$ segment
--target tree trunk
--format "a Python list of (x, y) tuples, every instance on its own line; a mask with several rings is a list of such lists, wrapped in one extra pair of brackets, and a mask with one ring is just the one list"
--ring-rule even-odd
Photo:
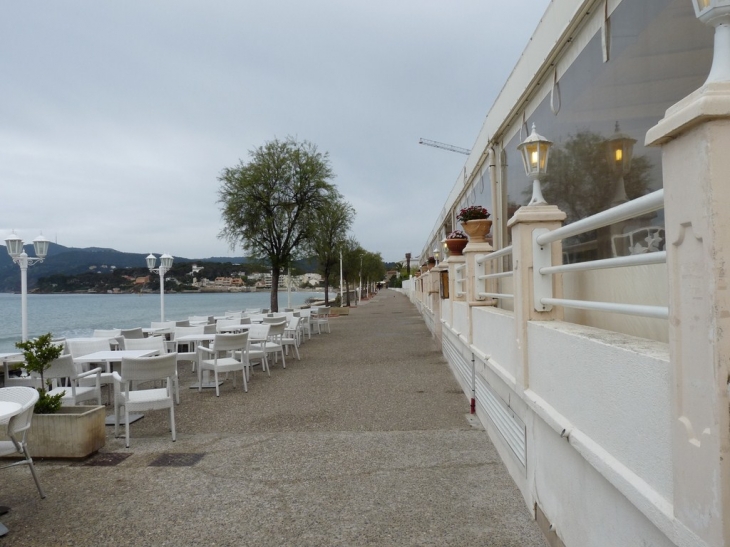
[(329, 285), (330, 269), (326, 267), (323, 271), (324, 277), (324, 288), (325, 294), (324, 298), (325, 306), (329, 306)]
[(272, 271), (272, 285), (271, 289), (270, 310), (272, 312), (278, 312), (278, 287), (280, 275), (280, 271), (279, 268), (273, 268)]

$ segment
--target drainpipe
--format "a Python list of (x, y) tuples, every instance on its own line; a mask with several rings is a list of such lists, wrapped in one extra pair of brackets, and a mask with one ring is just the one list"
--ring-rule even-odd
[(502, 179), (498, 180), (497, 175), (496, 154), (493, 146), (490, 146), (487, 152), (487, 163), (490, 182), (491, 180), (491, 195), (493, 218), (494, 237), (491, 245), (497, 250), (502, 248), (502, 220), (500, 192), (497, 188)]
[(475, 406), (476, 404), (475, 381), (475, 360), (473, 352), (471, 355), (472, 372), (471, 387), (470, 414), (475, 414), (476, 410)]

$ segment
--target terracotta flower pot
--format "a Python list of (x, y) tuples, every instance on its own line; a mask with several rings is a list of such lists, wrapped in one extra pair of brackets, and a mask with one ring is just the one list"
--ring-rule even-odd
[(454, 239), (446, 239), (446, 244), (449, 251), (449, 256), (461, 256), (464, 248), (468, 244), (468, 239), (460, 238)]
[(485, 236), (489, 233), (491, 229), (492, 221), (488, 219), (478, 219), (476, 220), (471, 220), (466, 222), (462, 222), (462, 227), (469, 237), (470, 241), (474, 243), (481, 243), (486, 242)]

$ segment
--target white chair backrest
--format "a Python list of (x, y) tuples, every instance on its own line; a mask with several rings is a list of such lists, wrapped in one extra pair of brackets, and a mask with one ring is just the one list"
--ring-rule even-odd
[(288, 330), (295, 331), (298, 329), (301, 318), (299, 317), (292, 317), (288, 322), (286, 328)]
[(17, 403), (21, 405), (21, 409), (17, 413), (10, 417), (3, 420), (7, 425), (7, 432), (15, 434), (28, 429), (33, 415), (33, 408), (39, 397), (39, 393), (35, 388), (20, 386), (0, 388), (0, 401)]
[(219, 328), (222, 327), (234, 325), (240, 325), (241, 323), (241, 319), (239, 318), (235, 318), (233, 319), (221, 319), (216, 322), (216, 326)]
[(180, 321), (175, 321), (175, 326), (180, 327), (186, 327), (190, 326), (190, 324), (189, 320), (178, 320)]
[(125, 340), (125, 349), (130, 350), (157, 350), (161, 355), (166, 353), (165, 342), (165, 338), (161, 336), (150, 336), (150, 337), (138, 339), (131, 339)]
[(143, 328), (139, 327), (137, 328), (125, 329), (121, 329), (121, 335), (126, 339), (140, 338), (144, 338), (144, 334), (142, 329)]
[(188, 321), (191, 323), (210, 323), (214, 322), (214, 320), (213, 316), (189, 316)]
[(270, 327), (268, 336), (271, 338), (278, 338), (282, 337), (285, 331), (286, 327), (286, 321), (281, 322), (273, 324), (269, 324)]
[(123, 358), (121, 364), (121, 377), (123, 382), (137, 381), (141, 382), (162, 379), (171, 379), (175, 377), (176, 369), (177, 353), (170, 353), (158, 356), (135, 358)]
[(298, 312), (300, 316), (300, 317), (304, 317), (307, 318), (311, 317), (311, 309), (302, 309)]
[(251, 324), (251, 318), (249, 317), (241, 317), (240, 322), (242, 324)]
[(74, 358), (79, 357), (100, 351), (106, 351), (110, 350), (110, 342), (108, 338), (100, 338), (97, 340), (66, 340), (67, 348), (69, 352)]
[(49, 380), (57, 378), (68, 378), (75, 379), (78, 374), (82, 372), (81, 364), (76, 364), (73, 360), (73, 355), (67, 354), (59, 357), (50, 364), (49, 368), (44, 371), (44, 379)]
[(216, 352), (221, 351), (245, 351), (248, 341), (249, 333), (245, 332), (238, 334), (216, 334), (214, 341), (213, 348)]
[(95, 329), (93, 332), (93, 337), (99, 337), (114, 338), (122, 335), (122, 329)]
[(287, 319), (285, 316), (268, 317), (268, 316), (263, 318), (263, 322), (265, 323), (272, 324), (272, 325), (282, 323), (286, 323)]
[(203, 324), (198, 326), (180, 327), (175, 327), (174, 332), (174, 337), (178, 338), (182, 336), (196, 334), (204, 334), (205, 330)]
[(174, 328), (176, 325), (176, 321), (159, 321), (161, 322), (152, 321), (151, 324), (151, 328), (155, 329), (158, 328)]
[(268, 336), (271, 325), (264, 323), (262, 324), (254, 324), (247, 330), (251, 340), (265, 340)]

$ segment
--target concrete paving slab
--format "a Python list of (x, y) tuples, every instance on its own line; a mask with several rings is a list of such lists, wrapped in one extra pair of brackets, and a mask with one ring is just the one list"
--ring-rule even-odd
[[(347, 316), (332, 319), (332, 334), (315, 335), (301, 346), (302, 361), (289, 358), (286, 369), (273, 367), (271, 377), (256, 371), (247, 392), (225, 381), (219, 398), (210, 389), (200, 392), (184, 388), (197, 380), (188, 365), (181, 365), (181, 403), (176, 409), (178, 441), (171, 443), (166, 411), (149, 412), (131, 427), (131, 449), (107, 427), (107, 444), (102, 453), (132, 454), (115, 465), (97, 466), (50, 460), (36, 462), (41, 480), (48, 498), (40, 500), (27, 468), (3, 469), (0, 502), (13, 508), (2, 520), (11, 530), (0, 544), (24, 546), (46, 545), (305, 546), (340, 545), (424, 545), (545, 546), (545, 541), (483, 429), (467, 420), (468, 403), (414, 307), (401, 294), (385, 290)], [(176, 462), (180, 465), (150, 465), (156, 462)]]

